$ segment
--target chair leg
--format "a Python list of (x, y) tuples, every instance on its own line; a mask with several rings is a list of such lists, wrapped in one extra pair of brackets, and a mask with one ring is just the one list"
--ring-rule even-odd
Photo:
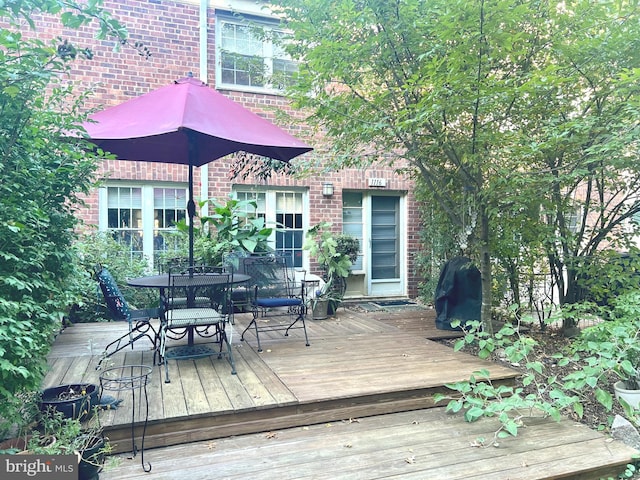
[[(157, 333), (153, 327), (147, 322), (139, 322), (132, 328), (130, 328), (129, 332), (125, 334), (108, 344), (103, 351), (101, 358), (95, 370), (101, 370), (103, 361), (130, 345), (133, 350), (133, 344), (140, 339), (146, 337), (153, 345), (154, 351), (157, 347)], [(153, 332), (153, 338), (149, 332), (149, 331)], [(155, 352), (154, 354), (154, 363), (155, 361)]]
[(165, 378), (164, 383), (170, 383), (169, 373), (168, 362), (168, 361), (165, 357), (164, 362), (165, 374)]
[(255, 330), (256, 338), (258, 346), (258, 350), (257, 351), (261, 354), (262, 350), (259, 337), (259, 333), (257, 323), (257, 319), (259, 314), (257, 308), (253, 308), (253, 318), (252, 320), (242, 333), (241, 337), (241, 341), (244, 341), (244, 336), (247, 331), (253, 326)]
[(299, 311), (296, 318), (294, 322), (289, 325), (285, 332), (285, 336), (288, 336), (288, 333), (290, 329), (294, 327), (294, 325), (299, 321), (303, 322), (302, 323), (302, 327), (304, 332), (305, 338), (305, 344), (306, 346), (310, 346), (310, 344), (307, 333), (305, 318), (305, 311), (304, 309), (300, 311)]
[(158, 351), (158, 365), (164, 365), (165, 375), (165, 383), (170, 383), (169, 373), (168, 366), (168, 360), (165, 355), (166, 345), (166, 335), (167, 337), (166, 327), (161, 326), (160, 329)]
[(218, 358), (221, 358), (224, 353), (222, 351), (225, 344), (227, 350), (226, 355), (228, 356), (228, 360), (232, 368), (232, 373), (233, 375), (237, 374), (236, 370), (234, 356), (233, 358), (231, 343), (230, 343), (226, 334), (226, 329), (223, 323), (219, 328), (220, 349), (219, 351)]
[[(236, 323), (232, 320), (230, 320), (225, 326), (225, 334), (228, 340), (228, 341), (230, 345), (233, 341), (233, 329), (232, 325), (233, 325)], [(227, 331), (226, 327), (230, 328), (229, 334), (227, 336)]]

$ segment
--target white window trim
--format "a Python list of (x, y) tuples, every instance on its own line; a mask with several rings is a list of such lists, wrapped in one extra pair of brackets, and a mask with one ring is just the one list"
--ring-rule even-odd
[[(216, 23), (215, 32), (215, 56), (216, 66), (215, 70), (216, 80), (216, 89), (236, 91), (260, 93), (266, 93), (276, 95), (285, 95), (282, 89), (275, 88), (268, 84), (262, 87), (224, 83), (222, 81), (222, 61), (221, 57), (222, 35), (222, 30), (221, 23), (224, 22), (240, 25), (248, 25), (248, 23), (236, 18), (232, 14), (222, 11), (217, 11), (215, 19)], [(251, 22), (268, 30), (286, 32), (279, 25), (278, 21), (264, 17), (259, 18), (251, 16)], [(263, 59), (270, 58), (273, 60), (273, 44), (270, 42), (262, 44), (266, 48)], [(265, 74), (268, 76), (272, 74), (273, 61), (266, 66)]]

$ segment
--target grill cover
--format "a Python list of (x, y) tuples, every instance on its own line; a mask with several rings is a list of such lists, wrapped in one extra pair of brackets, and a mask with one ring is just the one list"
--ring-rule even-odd
[(441, 271), (435, 295), (436, 319), (436, 328), (444, 330), (455, 330), (451, 325), (452, 320), (460, 320), (462, 327), (470, 320), (480, 320), (482, 299), (481, 280), (481, 273), (468, 257), (457, 256), (446, 262)]

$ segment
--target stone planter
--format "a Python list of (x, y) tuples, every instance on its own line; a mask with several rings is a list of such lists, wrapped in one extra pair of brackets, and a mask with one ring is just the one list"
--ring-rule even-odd
[(625, 381), (619, 381), (614, 384), (614, 391), (616, 399), (620, 400), (621, 398), (632, 407), (636, 409), (640, 406), (640, 390), (634, 389), (628, 389)]
[(312, 312), (312, 320), (319, 320), (326, 319), (328, 316), (329, 299), (316, 299), (314, 302)]

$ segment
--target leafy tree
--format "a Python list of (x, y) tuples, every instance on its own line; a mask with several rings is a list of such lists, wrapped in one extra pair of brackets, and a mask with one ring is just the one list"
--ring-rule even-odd
[[(576, 256), (585, 255), (620, 232), (620, 225), (640, 210), (637, 196), (638, 72), (638, 11), (635, 2), (487, 0), (363, 0), (273, 0), (291, 28), (289, 51), (301, 64), (297, 82), (289, 91), (299, 106), (309, 109), (309, 121), (324, 128), (331, 138), (336, 168), (386, 161), (415, 176), (430, 204), (460, 232), (458, 244), (476, 259), (482, 272), (483, 307), (482, 317), (485, 328), (490, 329), (493, 265), (498, 254), (514, 286), (523, 263), (530, 268), (543, 252), (565, 303), (576, 299), (572, 293)], [(583, 201), (583, 230), (575, 235), (568, 220), (575, 212), (575, 201)], [(592, 235), (594, 240), (588, 250), (581, 250), (584, 234)], [(610, 221), (591, 218), (593, 212), (610, 215)], [(592, 195), (583, 196), (583, 186)]]
[[(79, 201), (78, 194), (89, 192), (97, 162), (80, 141), (68, 141), (69, 133), (76, 131), (84, 116), (79, 114), (85, 94), (77, 94), (60, 80), (72, 61), (80, 53), (88, 58), (93, 54), (81, 46), (63, 39), (40, 40), (34, 32), (33, 16), (44, 14), (58, 18), (64, 26), (75, 29), (95, 22), (99, 37), (116, 36), (119, 45), (126, 42), (124, 28), (92, 1), (85, 5), (63, 0), (20, 0), (0, 3), (0, 165), (0, 427), (13, 419), (20, 406), (16, 393), (38, 388), (46, 366), (46, 356), (63, 316), (75, 299), (66, 286), (78, 273), (72, 244), (77, 220), (73, 213)], [(32, 29), (26, 32), (25, 23)]]

